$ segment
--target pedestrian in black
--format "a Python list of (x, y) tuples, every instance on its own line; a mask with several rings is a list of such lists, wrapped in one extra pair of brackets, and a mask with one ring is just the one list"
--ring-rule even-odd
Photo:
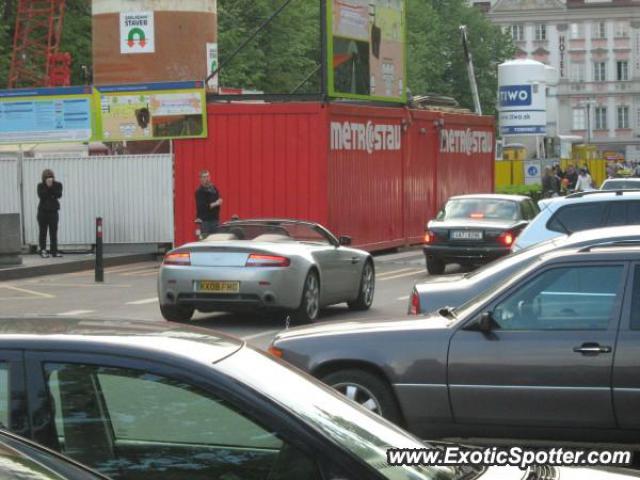
[(39, 244), (40, 256), (44, 258), (50, 257), (46, 249), (47, 230), (49, 232), (51, 257), (62, 257), (57, 248), (57, 234), (59, 219), (60, 199), (62, 195), (63, 187), (61, 183), (55, 180), (54, 172), (49, 169), (45, 169), (42, 173), (42, 182), (37, 185), (37, 192), (39, 199), (37, 218), (39, 227)]
[(209, 173), (206, 169), (200, 172), (200, 186), (195, 193), (197, 216), (201, 223), (201, 235), (205, 237), (216, 232), (219, 223), (220, 213), (220, 208), (223, 202), (218, 190), (211, 182)]

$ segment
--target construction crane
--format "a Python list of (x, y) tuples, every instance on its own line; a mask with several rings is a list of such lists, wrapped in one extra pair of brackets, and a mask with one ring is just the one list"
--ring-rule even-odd
[(463, 25), (459, 27), (464, 53), (468, 76), (472, 95), (474, 103), (475, 111), (478, 115), (482, 115), (482, 111), (479, 96), (475, 75), (473, 61), (471, 52), (469, 48), (469, 45), (466, 26)]
[(65, 7), (65, 0), (18, 0), (12, 53), (8, 83), (8, 88), (57, 86), (66, 86), (70, 84), (70, 73), (71, 57), (69, 53), (60, 53), (59, 49), (62, 32)]

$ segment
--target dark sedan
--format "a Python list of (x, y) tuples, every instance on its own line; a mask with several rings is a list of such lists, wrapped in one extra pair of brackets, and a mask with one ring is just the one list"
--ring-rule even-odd
[(361, 479), (400, 480), (453, 480), (455, 472), (452, 467), (393, 467), (386, 463), (386, 448), (420, 448), (424, 445), (411, 435), (353, 403), (326, 386), (234, 338), (169, 323), (77, 320), (43, 317), (0, 320), (0, 395), (10, 429), (95, 469), (115, 480), (312, 480)]
[(442, 274), (447, 263), (457, 263), (465, 266), (483, 263), (508, 254), (516, 237), (539, 212), (537, 205), (529, 197), (512, 195), (478, 194), (451, 197), (437, 215), (435, 219), (428, 222), (424, 239), (424, 251), (427, 269), (430, 274)]
[(640, 242), (640, 232), (637, 226), (624, 226), (587, 230), (567, 236), (563, 236), (530, 246), (504, 257), (470, 273), (431, 277), (415, 285), (410, 298), (409, 307), (409, 314), (415, 315), (432, 312), (443, 307), (458, 307), (487, 290), (495, 288), (522, 269), (530, 265), (538, 259), (540, 255), (559, 248), (587, 246), (597, 244), (617, 242)]
[(610, 245), (567, 249), (547, 253), (513, 278), (456, 309), (442, 309), (436, 314), (421, 319), (319, 325), (315, 328), (294, 329), (278, 334), (271, 348), (273, 353), (318, 377), (368, 408), (402, 425), (423, 438), (456, 437), (514, 438), (556, 440), (638, 442), (640, 435), (640, 247)]
[[(5, 431), (0, 431), (0, 478), (4, 480), (108, 480), (108, 478), (90, 470), (84, 466), (32, 442)], [(1, 412), (3, 416), (9, 412)]]

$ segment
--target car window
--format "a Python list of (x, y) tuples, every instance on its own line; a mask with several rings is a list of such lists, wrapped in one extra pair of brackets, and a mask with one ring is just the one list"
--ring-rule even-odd
[(504, 330), (607, 330), (618, 297), (620, 284), (624, 267), (620, 264), (615, 266), (567, 267), (555, 268), (544, 272), (518, 289), (494, 308), (493, 316), (499, 327)]
[(5, 362), (0, 362), (0, 426), (6, 428), (10, 428), (10, 408), (9, 410), (10, 396), (9, 371), (9, 365)]
[(630, 324), (632, 330), (640, 330), (640, 265), (637, 265), (634, 270), (634, 277), (632, 295), (631, 316), (631, 320)]
[(606, 217), (605, 226), (623, 226), (627, 224), (627, 211), (626, 202), (609, 202), (607, 205), (607, 213)]
[(437, 215), (437, 220), (458, 220), (462, 219), (485, 220), (489, 221), (494, 220), (500, 221), (505, 220), (516, 220), (520, 218), (519, 205), (516, 201), (484, 198), (464, 198), (449, 200), (441, 211)]
[(640, 189), (640, 181), (636, 180), (626, 180), (623, 179), (619, 180), (608, 180), (603, 183), (601, 190), (609, 190), (630, 189)]
[(157, 480), (243, 479), (252, 480), (293, 477), (270, 476), (270, 472), (295, 472), (298, 478), (320, 479), (320, 473), (315, 461), (281, 439), (275, 432), (255, 422), (223, 400), (188, 384), (139, 370), (72, 364), (46, 364), (45, 373), (52, 398), (60, 447), (63, 453), (115, 479), (153, 478)]
[(527, 200), (525, 200), (520, 203), (522, 211), (522, 218), (526, 220), (531, 220), (534, 216), (534, 214), (532, 210), (531, 211), (531, 206)]
[(537, 216), (538, 213), (540, 213), (540, 209), (536, 202), (535, 202), (532, 200), (528, 200), (528, 202), (530, 205), (534, 213), (534, 217)]
[[(61, 480), (64, 478), (45, 466), (37, 460), (28, 457), (8, 446), (0, 443), (0, 478), (4, 480)], [(86, 478), (90, 478), (88, 474)]]
[(601, 227), (603, 224), (603, 217), (605, 204), (603, 201), (583, 204), (571, 205), (560, 208), (552, 217), (547, 224), (547, 228), (553, 231), (565, 233), (571, 233), (584, 230)]
[(627, 204), (627, 220), (629, 225), (633, 225), (640, 224), (640, 201), (632, 201), (628, 202), (624, 202)]

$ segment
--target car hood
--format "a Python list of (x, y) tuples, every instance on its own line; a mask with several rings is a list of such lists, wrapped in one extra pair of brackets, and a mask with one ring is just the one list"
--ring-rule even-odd
[[(627, 469), (613, 468), (609, 469), (603, 468), (555, 467), (558, 480), (612, 480), (635, 479), (640, 478), (640, 472)], [(537, 480), (537, 476), (530, 476), (526, 470), (521, 470), (517, 467), (490, 467), (476, 480)]]
[(431, 220), (428, 224), (428, 228), (441, 229), (450, 229), (454, 228), (467, 229), (506, 229), (524, 223), (521, 219), (515, 221), (511, 220), (507, 221), (503, 220), (491, 220), (493, 221), (485, 220), (463, 219), (457, 219), (455, 220), (445, 220), (447, 221)]
[(379, 332), (448, 329), (452, 323), (451, 320), (440, 315), (436, 314), (430, 316), (409, 319), (371, 320), (351, 321), (347, 322), (343, 321), (329, 322), (307, 327), (297, 327), (282, 331), (276, 335), (274, 342), (281, 340), (289, 340), (304, 337), (315, 337), (356, 334)]

